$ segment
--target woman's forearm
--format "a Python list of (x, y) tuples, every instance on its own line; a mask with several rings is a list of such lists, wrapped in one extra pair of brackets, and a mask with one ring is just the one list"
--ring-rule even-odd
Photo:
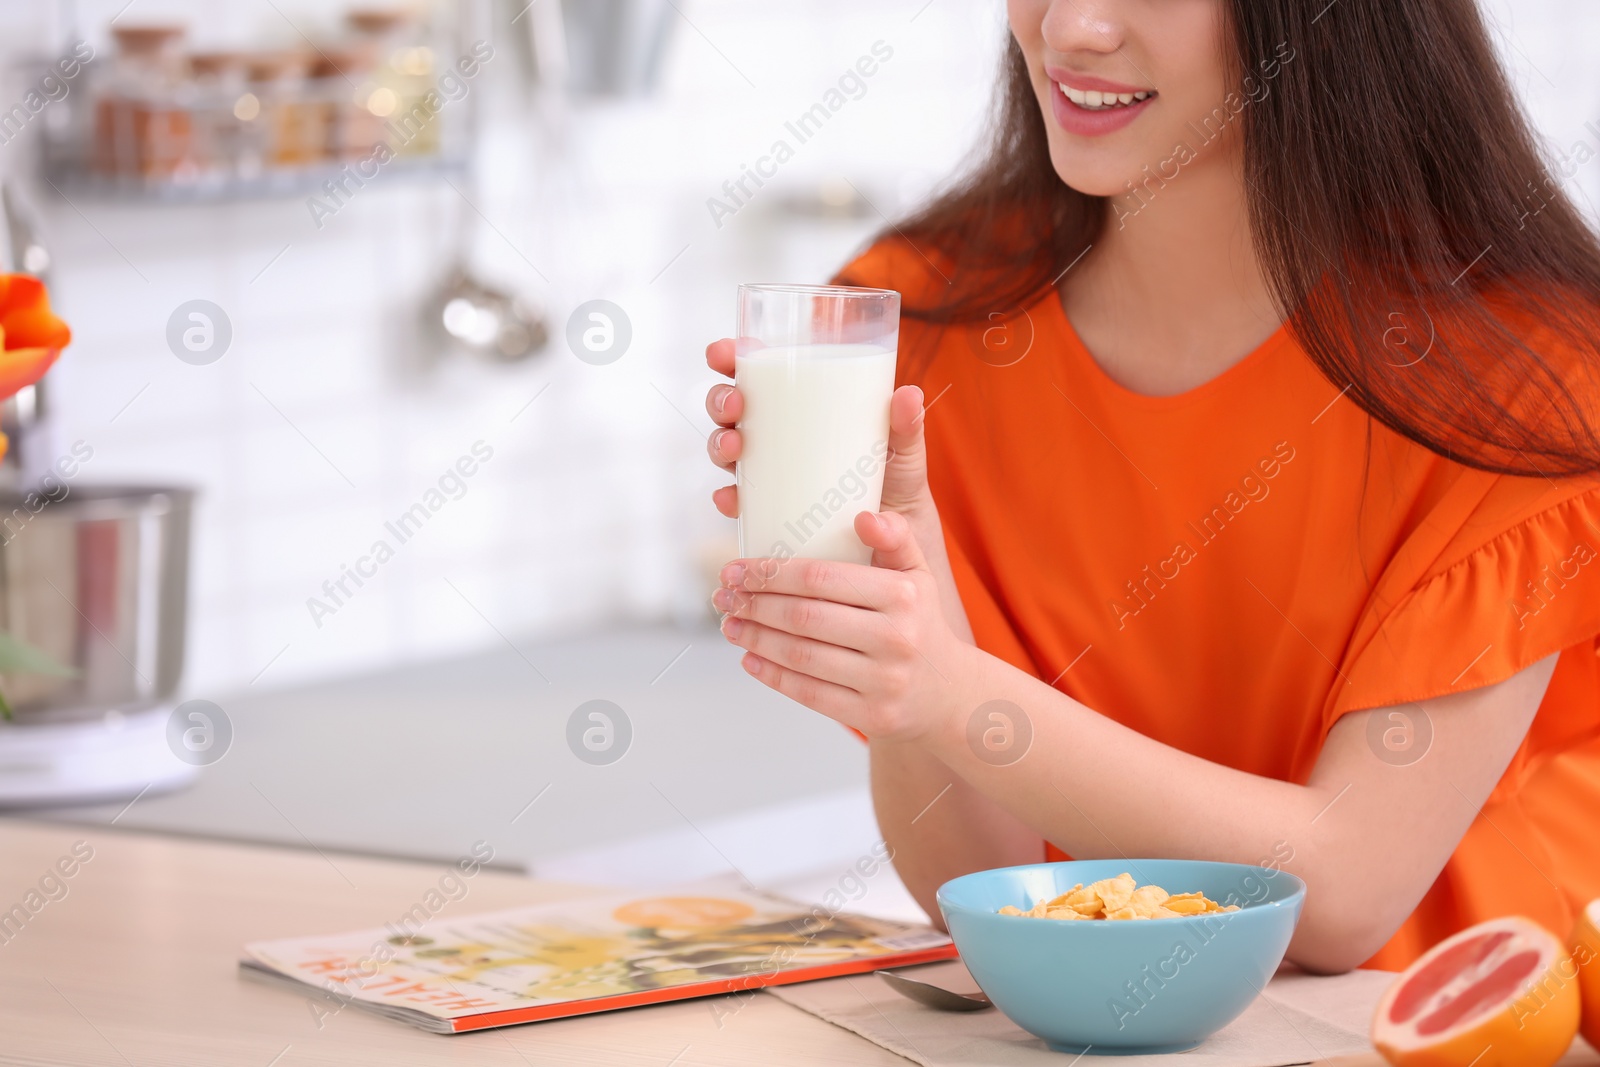
[(943, 925), (935, 901), (936, 890), (944, 881), (973, 871), (1040, 861), (1045, 857), (1041, 834), (955, 773), (947, 764), (921, 747), (887, 742), (872, 742), (870, 755), (872, 796), (879, 826), (897, 871), (908, 890), (934, 922)]
[[(1039, 833), (954, 773), (946, 763), (919, 746), (874, 741), (871, 746), (871, 781), (874, 806), (881, 831), (892, 853), (896, 870), (915, 899), (936, 923), (941, 922), (934, 898), (938, 886), (951, 878), (977, 870), (1038, 861), (1043, 858), (1043, 841)], [(931, 502), (906, 517), (938, 583), (941, 610), (957, 638), (971, 645), (973, 635), (954, 580), (936, 508)]]
[[(1289, 870), (1306, 880), (1311, 890), (1289, 958), (1314, 970), (1341, 970), (1358, 964), (1382, 945), (1421, 899), (1503, 772), (1544, 693), (1554, 657), (1496, 686), (1425, 702), (1435, 730), (1428, 758), (1398, 772), (1372, 755), (1365, 740), (1364, 712), (1337, 723), (1308, 782), (1303, 785), (1248, 773), (1202, 759), (1139, 734), (986, 653), (973, 649), (948, 667), (950, 698), (936, 728), (917, 743), (985, 798), (1077, 858), (1177, 857), (1228, 861)], [(993, 700), (1006, 700), (1031, 728), (1031, 746), (1021, 760), (997, 767), (970, 747), (964, 710)]]
[[(1025, 756), (1002, 766), (981, 757), (970, 745), (965, 715), (947, 708), (940, 727), (919, 744), (988, 802), (1078, 859), (1158, 857), (1209, 859), (1288, 869), (1312, 883), (1320, 881), (1315, 858), (1336, 826), (1317, 827), (1312, 820), (1331, 797), (1319, 789), (1256, 776), (1209, 762), (1136, 733), (994, 657), (976, 651), (964, 670), (951, 666), (953, 710), (1004, 700), (1016, 729), (1032, 735)], [(1298, 960), (1317, 969), (1338, 970), (1358, 962), (1327, 954), (1316, 913), (1309, 906), (1302, 928), (1311, 930), (1310, 947)], [(1331, 921), (1320, 926), (1331, 934), (1339, 924)], [(1166, 887), (1176, 893), (1193, 887)]]
[[(1037, 679), (977, 649), (962, 662), (942, 668), (951, 681), (948, 706), (941, 710), (936, 728), (920, 739), (920, 747), (1047, 838), (1079, 857), (1151, 855), (1256, 861), (1278, 840), (1306, 823), (1319, 805), (1318, 797), (1304, 787), (1227, 768), (1150, 739), (1100, 714)], [(1011, 762), (1000, 762), (974, 750), (968, 731), (970, 711), (984, 705), (1011, 717), (1013, 734), (1030, 738), (1025, 753)], [(1171, 812), (1169, 820), (1154, 817), (1163, 810)]]

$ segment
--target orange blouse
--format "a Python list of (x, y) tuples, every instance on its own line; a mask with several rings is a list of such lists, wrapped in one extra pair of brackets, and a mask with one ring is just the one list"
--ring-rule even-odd
[[(1152, 398), (1113, 382), (1082, 345), (1053, 292), (1010, 322), (1004, 345), (982, 335), (988, 324), (944, 328), (903, 320), (899, 384), (918, 384), (926, 393), (930, 478), (962, 600), (979, 646), (1145, 736), (1224, 765), (1286, 781), (1305, 782), (1333, 723), (1347, 712), (1395, 706), (1400, 714), (1374, 718), (1373, 749), (1397, 764), (1422, 757), (1429, 724), (1405, 704), (1498, 682), (1558, 651), (1558, 665), (1532, 727), (1491, 797), (1414, 913), (1368, 966), (1400, 969), (1448, 934), (1489, 917), (1523, 913), (1564, 937), (1582, 904), (1600, 895), (1600, 493), (1595, 480), (1521, 478), (1482, 473), (1446, 460), (1373, 421), (1315, 368), (1284, 328), (1219, 377), (1180, 395)], [(930, 276), (926, 260), (901, 246), (884, 242), (844, 272), (852, 283), (917, 292)]]

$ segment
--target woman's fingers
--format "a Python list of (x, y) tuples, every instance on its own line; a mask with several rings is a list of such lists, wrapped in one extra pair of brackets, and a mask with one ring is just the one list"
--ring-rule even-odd
[(706, 409), (709, 416), (720, 426), (729, 427), (734, 425), (743, 414), (743, 401), (742, 396), (733, 385), (719, 384), (712, 387), (708, 392), (706, 400)]
[(732, 561), (720, 571), (720, 582), (737, 592), (746, 590), (789, 594), (880, 611), (909, 605), (915, 599), (916, 591), (912, 577), (906, 573), (863, 565), (811, 559), (752, 558)]
[(713, 596), (713, 604), (719, 611), (800, 637), (824, 641), (830, 644), (860, 651), (872, 651), (882, 643), (882, 616), (864, 609), (784, 594), (750, 592), (719, 588)]
[(891, 399), (891, 422), (890, 445), (897, 453), (912, 447), (921, 441), (924, 412), (924, 395), (919, 386), (907, 385), (894, 390)]
[(709, 435), (707, 443), (708, 454), (714, 463), (721, 468), (731, 472), (742, 450), (742, 436), (738, 430), (730, 428), (718, 428)]
[(735, 356), (736, 348), (734, 340), (725, 338), (713, 342), (706, 347), (706, 362), (711, 369), (728, 377), (733, 377), (735, 366)]
[(730, 485), (715, 490), (712, 495), (713, 502), (720, 514), (728, 518), (738, 518), (739, 514), (738, 494), (736, 486)]
[[(718, 384), (709, 389), (706, 401), (707, 413), (719, 427), (708, 437), (707, 450), (713, 462), (722, 469), (732, 472), (742, 447), (742, 437), (733, 427), (743, 413), (743, 398), (731, 384)], [(713, 370), (731, 376), (734, 369), (734, 341), (723, 339), (708, 345), (706, 352), (707, 363)], [(712, 495), (719, 512), (728, 517), (737, 517), (737, 496), (733, 487), (724, 487)]]
[(903, 571), (928, 570), (927, 562), (906, 518), (899, 513), (887, 512), (877, 514), (862, 512), (856, 516), (854, 527), (857, 535), (867, 547), (873, 549), (873, 563), (875, 567)]
[(859, 709), (860, 695), (854, 690), (829, 682), (823, 681), (764, 659), (756, 654), (747, 652), (741, 659), (741, 665), (747, 672), (767, 686), (805, 706), (847, 725), (852, 725), (851, 718)]
[(925, 502), (928, 493), (926, 452), (923, 430), (925, 408), (923, 394), (919, 387), (907, 385), (896, 390), (891, 398), (889, 443), (890, 455), (885, 471), (881, 510), (905, 512)]
[(866, 686), (874, 669), (874, 662), (862, 653), (814, 639), (801, 637), (751, 621), (729, 616), (723, 620), (722, 631), (729, 641), (754, 653), (767, 662), (802, 674), (816, 680), (852, 689), (857, 685)]

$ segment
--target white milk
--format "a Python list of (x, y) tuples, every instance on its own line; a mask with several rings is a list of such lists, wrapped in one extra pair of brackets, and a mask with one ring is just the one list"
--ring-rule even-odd
[(893, 336), (886, 344), (821, 344), (766, 348), (736, 358), (735, 382), (746, 405), (739, 424), (744, 444), (737, 466), (740, 512), (740, 554), (744, 557), (800, 557), (868, 564), (872, 553), (853, 532), (856, 514), (880, 509), (896, 360)]

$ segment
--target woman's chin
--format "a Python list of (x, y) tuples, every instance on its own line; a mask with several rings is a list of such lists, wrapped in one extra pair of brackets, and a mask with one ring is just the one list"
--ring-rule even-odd
[(1055, 169), (1062, 182), (1075, 191), (1088, 196), (1099, 197), (1111, 197), (1127, 193), (1131, 176), (1120, 171), (1104, 172), (1097, 170), (1087, 170), (1080, 166), (1063, 166), (1058, 164)]
[(1096, 154), (1076, 150), (1069, 153), (1058, 151), (1052, 152), (1052, 161), (1055, 171), (1062, 182), (1077, 192), (1093, 197), (1109, 197), (1128, 193), (1130, 183), (1136, 183), (1144, 177), (1140, 171), (1142, 160), (1137, 162), (1131, 157), (1122, 159), (1123, 153), (1117, 153), (1115, 157), (1096, 158)]

